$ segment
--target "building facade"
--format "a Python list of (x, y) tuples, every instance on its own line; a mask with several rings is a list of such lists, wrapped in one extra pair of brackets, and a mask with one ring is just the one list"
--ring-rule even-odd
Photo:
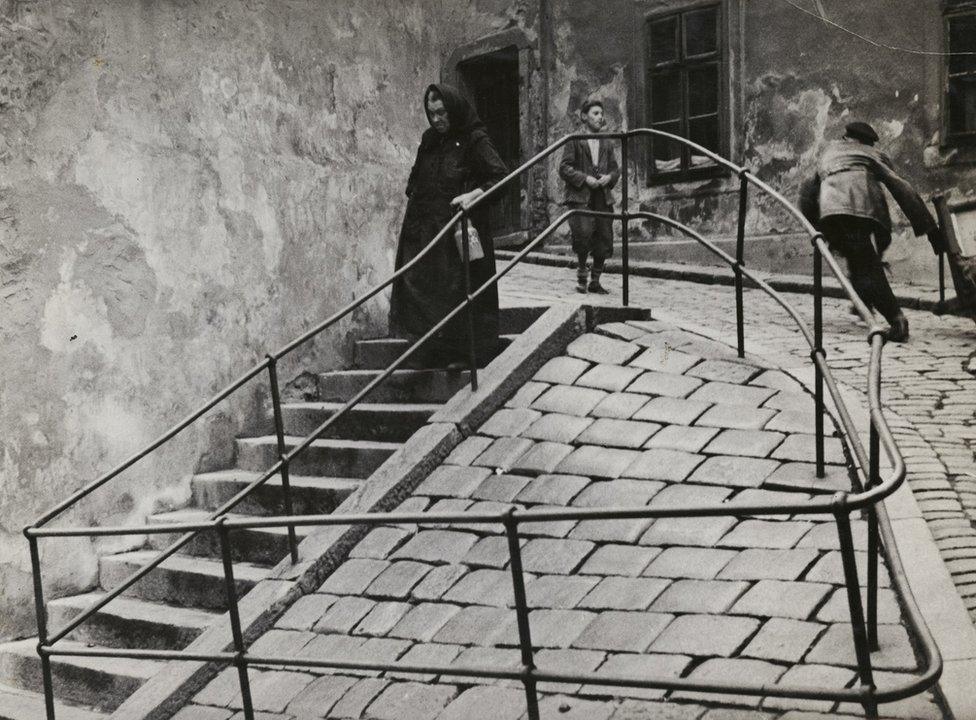
[[(522, 158), (577, 127), (575, 111), (588, 96), (604, 99), (611, 128), (651, 127), (687, 137), (747, 167), (792, 199), (801, 181), (812, 169), (822, 143), (841, 134), (844, 124), (856, 118), (873, 124), (896, 167), (928, 197), (940, 192), (958, 200), (976, 193), (976, 56), (964, 54), (976, 52), (976, 3), (956, 0), (901, 0), (856, 4), (819, 0), (609, 0), (600, 3), (541, 1), (514, 14), (510, 3), (472, 2), (464, 37), (445, 62), (444, 75), (466, 85), (466, 67), (478, 59), (507, 52), (519, 62), (509, 77), (519, 80), (518, 108), (506, 113), (521, 118)], [(734, 237), (739, 181), (703, 157), (668, 142), (641, 142), (631, 149), (634, 180), (631, 190), (640, 207), (681, 220), (715, 239)], [(755, 198), (747, 223), (747, 262), (764, 269), (809, 273), (810, 248), (793, 220)], [(912, 237), (903, 218), (895, 211), (896, 240), (887, 257), (895, 281), (933, 286), (938, 275), (928, 243)], [(559, 181), (552, 167), (544, 184), (538, 179), (523, 183), (523, 217), (528, 221), (535, 207), (537, 220), (552, 215), (559, 200)], [(658, 228), (648, 227), (632, 239), (656, 239), (659, 244), (641, 248), (643, 255), (656, 260), (703, 260), (707, 257)], [(507, 18), (507, 26), (494, 30), (490, 26)], [(549, 204), (538, 199), (543, 184)]]

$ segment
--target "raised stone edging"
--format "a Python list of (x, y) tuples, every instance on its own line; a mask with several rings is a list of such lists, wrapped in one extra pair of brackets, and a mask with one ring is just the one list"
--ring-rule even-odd
[[(545, 362), (563, 350), (570, 341), (598, 323), (629, 319), (646, 319), (650, 312), (635, 308), (615, 308), (562, 304), (550, 308), (479, 374), (479, 388), (477, 392), (460, 391), (380, 467), (373, 475), (335, 510), (335, 514), (385, 512), (396, 508), (449, 452), (505, 402), (508, 396), (531, 377)], [(252, 642), (272, 627), (279, 616), (300, 597), (315, 590), (368, 532), (368, 526), (324, 526), (304, 539), (299, 547), (300, 562), (294, 565), (285, 558), (239, 602), (240, 615), (246, 643)], [(111, 720), (164, 720), (170, 717), (222, 669), (218, 663), (191, 661), (172, 661), (131, 696), (111, 715)], [(204, 654), (232, 650), (229, 618), (226, 614), (185, 649), (187, 653)]]
[[(628, 267), (629, 273), (634, 276), (678, 280), (705, 284), (734, 285), (734, 275), (729, 267), (641, 261), (630, 261)], [(956, 297), (948, 297), (943, 308), (939, 307), (938, 291), (903, 285), (893, 285), (892, 289), (902, 307), (946, 314), (966, 315)], [(771, 273), (752, 269), (752, 271), (777, 291), (808, 294), (813, 294), (813, 281), (811, 276)], [(575, 267), (575, 259), (569, 256), (540, 252), (532, 252), (522, 262), (555, 267)], [(847, 299), (847, 294), (825, 268), (823, 286), (824, 297)], [(622, 274), (622, 262), (616, 259), (606, 261), (605, 273)], [(499, 250), (499, 257), (506, 258), (514, 256), (514, 252)], [(745, 278), (744, 287), (757, 287)], [(950, 295), (954, 292), (949, 288)]]

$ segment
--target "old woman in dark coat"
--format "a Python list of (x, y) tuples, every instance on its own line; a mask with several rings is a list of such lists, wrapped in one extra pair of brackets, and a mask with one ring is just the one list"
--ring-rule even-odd
[[(423, 134), (415, 163), (410, 174), (406, 190), (409, 199), (398, 243), (396, 266), (397, 270), (415, 257), (449, 221), (462, 204), (466, 206), (508, 173), (472, 105), (451, 86), (436, 83), (425, 90), (424, 104), (430, 126)], [(394, 335), (414, 339), (427, 332), (464, 299), (464, 269), (453, 229), (414, 267), (394, 283), (391, 297), (390, 328)], [(498, 288), (494, 286), (484, 292), (474, 304), (475, 345), (479, 362), (488, 361), (496, 351), (498, 332)], [(467, 323), (463, 313), (434, 338), (423, 355), (432, 365), (461, 367), (467, 355)], [(495, 273), (493, 245), (488, 229), (486, 207), (482, 205), (472, 211), (471, 217), (484, 251), (484, 258), (470, 263), (472, 292)]]

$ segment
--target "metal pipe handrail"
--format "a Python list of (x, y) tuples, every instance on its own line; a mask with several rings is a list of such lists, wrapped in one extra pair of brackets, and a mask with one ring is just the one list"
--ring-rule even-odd
[[(37, 519), (31, 526), (45, 525), (52, 519), (174, 437), (231, 394), (280, 359), (305, 342), (321, 333), (386, 288), (423, 258), (466, 213), (462, 210), (455, 214), (447, 224), (413, 259), (372, 289), (274, 353), (269, 353), (264, 360), (154, 441), (145, 449), (136, 453), (94, 481), (75, 492), (67, 499)], [(680, 136), (654, 129), (640, 128), (616, 133), (577, 133), (566, 135), (535, 155), (496, 183), (466, 207), (467, 213), (500, 192), (501, 187), (533, 167), (572, 140), (598, 138), (623, 140), (630, 137), (649, 136), (666, 138), (684, 144), (744, 178), (771, 196), (800, 222), (802, 227), (814, 236), (819, 235), (807, 219), (779, 193), (746, 169), (700, 145)], [(828, 264), (865, 321), (871, 326), (873, 317), (857, 296), (832, 256), (827, 251)], [(633, 217), (638, 214), (624, 212), (623, 217)]]
[[(441, 675), (463, 677), (481, 677), (512, 680), (596, 685), (610, 687), (626, 687), (735, 694), (816, 700), (832, 700), (842, 702), (861, 702), (869, 698), (879, 703), (896, 701), (915, 694), (918, 681), (914, 680), (884, 691), (862, 686), (826, 690), (810, 685), (770, 684), (738, 685), (731, 682), (702, 682), (687, 678), (659, 677), (645, 677), (630, 675), (601, 675), (547, 671), (536, 668), (511, 670), (488, 666), (424, 664), (407, 662), (380, 662), (335, 660), (247, 654), (245, 658), (248, 665), (270, 665), (286, 667)], [(123, 650), (83, 648), (66, 648), (46, 651), (50, 657), (107, 657), (125, 659), (234, 662), (239, 656), (232, 652), (216, 652), (209, 654), (178, 651), (152, 650)]]
[[(570, 217), (577, 214), (601, 217), (613, 217), (618, 214), (575, 209), (564, 213), (523, 249), (500, 271), (487, 281), (396, 360), (389, 367), (334, 414), (311, 433), (287, 456), (274, 465), (260, 478), (211, 515), (211, 522), (196, 528), (163, 551), (149, 563), (134, 572), (109, 593), (55, 634), (53, 641), (61, 639), (171, 556), (190, 541), (196, 532), (215, 527), (222, 523), (223, 513), (245, 497), (252, 489), (271, 477), (286, 463), (305, 449), (331, 425), (335, 423), (363, 397), (382, 382), (431, 337), (455, 317), (476, 298), (506, 274), (538, 244)], [(715, 254), (729, 264), (737, 263), (731, 257), (690, 228), (667, 217), (645, 212), (637, 212), (634, 217), (656, 220), (681, 230), (707, 247)], [(777, 301), (791, 316), (809, 344), (813, 345), (812, 337), (799, 315), (778, 292), (745, 268), (741, 268), (742, 273)], [(806, 508), (789, 506), (765, 508), (765, 514), (787, 513), (812, 514), (829, 510), (831, 505), (807, 504)], [(112, 533), (102, 531), (85, 533), (82, 529), (75, 529), (75, 535), (93, 535), (114, 534), (118, 535), (145, 534), (145, 525), (126, 529), (117, 529)], [(688, 516), (696, 516), (708, 509), (719, 515), (728, 514), (728, 505), (714, 508), (689, 509)], [(828, 370), (829, 388), (837, 406), (846, 409)], [(252, 527), (296, 527), (280, 520), (269, 524), (258, 522)], [(844, 502), (857, 510), (858, 496), (848, 496)], [(891, 483), (883, 483), (877, 490), (882, 492), (899, 480), (896, 474)], [(865, 455), (855, 432), (850, 439), (857, 444), (860, 456)], [(153, 533), (169, 532), (167, 525), (157, 525)], [(46, 534), (32, 532), (31, 536), (42, 537)], [(178, 526), (171, 526), (174, 532), (181, 531)], [(345, 524), (341, 522), (320, 523), (317, 524)]]
[[(639, 509), (617, 508), (580, 511), (510, 511), (505, 513), (480, 516), (462, 513), (458, 515), (407, 515), (396, 513), (355, 517), (334, 515), (313, 517), (297, 516), (250, 520), (220, 519), (205, 523), (153, 528), (155, 534), (176, 530), (204, 531), (218, 527), (222, 531), (261, 527), (344, 525), (363, 523), (372, 525), (390, 522), (414, 522), (420, 524), (448, 524), (452, 522), (469, 524), (502, 522), (513, 519), (522, 522), (582, 519), (641, 518), (724, 515), (818, 514), (842, 508), (847, 512), (853, 507), (856, 498), (844, 494), (839, 498), (816, 500), (801, 504), (774, 504), (764, 503), (749, 505), (732, 504), (697, 507), (679, 507), (663, 509)], [(443, 322), (447, 322), (509, 271), (541, 241), (574, 214), (605, 216), (614, 214), (583, 210), (572, 210), (566, 212), (473, 294), (460, 304)], [(98, 528), (94, 533), (86, 529), (39, 530), (34, 536), (108, 535), (146, 532), (144, 527), (134, 528)], [(776, 291), (768, 287), (762, 279), (743, 269), (743, 274), (772, 296), (794, 319), (808, 343), (812, 345), (811, 337), (800, 316)], [(689, 228), (669, 219), (649, 213), (634, 213), (635, 217), (660, 220), (686, 231), (728, 262), (735, 262), (726, 254)], [(386, 370), (388, 375), (412, 353), (411, 347)], [(52, 638), (51, 644), (64, 637), (74, 627), (67, 627)], [(838, 408), (846, 407), (835, 388), (830, 386)], [(79, 625), (87, 618), (77, 618), (73, 626)], [(319, 427), (311, 436), (321, 433), (325, 427)], [(421, 338), (415, 347), (422, 345), (426, 338)], [(348, 405), (353, 406), (358, 398), (354, 398)], [(125, 588), (116, 588), (118, 594)], [(376, 383), (382, 382), (383, 378), (377, 378)], [(855, 434), (853, 440), (860, 443)]]
[[(323, 433), (406, 361), (414, 351), (466, 308), (468, 304), (493, 285), (560, 225), (574, 215), (584, 215), (596, 217), (619, 218), (620, 214), (574, 208), (563, 213), (536, 238), (512, 258), (506, 266), (489, 279), (467, 299), (463, 301), (372, 381), (313, 431), (285, 457), (291, 460)], [(158, 524), (150, 527), (140, 526), (108, 528), (101, 526), (30, 532), (32, 537), (56, 537), (79, 536), (88, 531), (93, 535), (119, 535), (148, 533), (169, 533), (214, 528), (218, 521), (214, 519), (207, 523), (186, 523)], [(785, 299), (780, 292), (769, 286), (766, 281), (746, 268), (742, 268), (742, 274), (770, 296), (791, 316), (809, 346), (813, 348), (813, 337), (800, 315)], [(905, 474), (896, 465), (890, 479), (868, 492), (849, 495), (845, 501), (852, 511), (862, 509), (879, 497), (883, 498), (896, 490)], [(692, 229), (675, 220), (657, 214), (643, 212), (630, 213), (632, 217), (658, 221), (685, 232), (731, 266), (737, 261)], [(325, 522), (323, 518), (340, 516), (317, 516), (317, 521), (297, 522), (299, 516), (246, 520), (228, 520), (228, 528), (284, 527), (294, 520), (296, 525), (347, 524), (341, 521)], [(866, 468), (867, 456), (839, 391), (827, 367), (826, 377), (830, 377), (828, 388), (838, 410), (843, 409), (848, 427), (849, 440), (859, 458), (863, 458)], [(793, 513), (814, 514), (830, 511), (832, 504), (813, 502), (765, 506), (765, 514)], [(729, 504), (684, 509), (689, 516), (710, 515), (755, 514), (744, 510), (739, 513), (728, 512)], [(277, 464), (267, 471), (268, 477), (273, 476), (277, 469)], [(246, 488), (238, 494), (242, 500), (247, 492)], [(652, 517), (652, 515), (636, 515), (632, 517)]]
[[(288, 526), (293, 562), (297, 561), (293, 529), (298, 526), (397, 523), (503, 523), (508, 534), (523, 664), (515, 676), (525, 684), (530, 717), (538, 716), (534, 683), (545, 679), (572, 681), (576, 676), (538, 672), (534, 666), (517, 531), (518, 523), (578, 519), (728, 515), (812, 514), (833, 513), (839, 530), (861, 685), (844, 691), (844, 698), (859, 700), (872, 717), (878, 703), (910, 696), (933, 683), (941, 671), (941, 657), (908, 588), (882, 501), (904, 480), (905, 466), (880, 404), (880, 364), (885, 338), (844, 276), (821, 235), (783, 196), (745, 169), (695, 143), (663, 131), (644, 128), (617, 133), (579, 133), (561, 138), (498, 182), (453, 217), (420, 254), (378, 286), (279, 350), (137, 455), (73, 495), (24, 531), (31, 545), (42, 668), (49, 717), (53, 718), (49, 656), (63, 653), (53, 646), (98, 609), (93, 607), (53, 637), (47, 639), (37, 542), (39, 538), (187, 532), (183, 537), (113, 591), (98, 607), (104, 606), (199, 533), (216, 529), (220, 536), (235, 652), (199, 656), (211, 660), (228, 660), (238, 667), (246, 717), (253, 715), (246, 669), (249, 663), (305, 665), (285, 659), (247, 656), (244, 649), (229, 547), (229, 532), (252, 527)], [(512, 508), (500, 514), (371, 514), (367, 516), (294, 516), (287, 496), (285, 517), (254, 519), (229, 519), (225, 512), (280, 470), (286, 497), (288, 463), (392, 373), (422, 345), (466, 308), (470, 312), (473, 301), (495, 284), (562, 223), (576, 213), (622, 220), (624, 231), (624, 304), (627, 305), (627, 223), (631, 218), (663, 222), (691, 236), (732, 267), (736, 276), (739, 355), (743, 355), (742, 277), (748, 278), (771, 297), (791, 316), (810, 347), (816, 373), (817, 441), (817, 474), (823, 473), (822, 387), (826, 384), (861, 471), (868, 475), (864, 491), (853, 474), (854, 493), (837, 493), (829, 499), (819, 498), (801, 504), (728, 504), (720, 506), (529, 511)], [(289, 452), (284, 452), (275, 362), (370, 299), (412, 267), (459, 222), (466, 234), (468, 212), (495, 195), (506, 184), (575, 138), (605, 137), (621, 140), (624, 175), (624, 205), (621, 213), (605, 213), (576, 209), (563, 214), (474, 292), (465, 284), (465, 299), (379, 376)], [(273, 467), (210, 516), (209, 521), (152, 527), (46, 528), (44, 524), (167, 441), (265, 369), (272, 378), (280, 458)], [(627, 139), (640, 136), (664, 137), (690, 146), (741, 177), (738, 255), (735, 260), (693, 230), (664, 216), (645, 212), (630, 213), (627, 204)], [(869, 587), (867, 622), (861, 606), (848, 514), (862, 508), (869, 513), (872, 529), (884, 537), (882, 549), (892, 568), (892, 579), (904, 603), (907, 620), (921, 643), (926, 667), (923, 675), (893, 691), (877, 692), (865, 643), (870, 643), (876, 615), (876, 589)], [(742, 256), (746, 186), (751, 183), (766, 193), (796, 218), (811, 237), (815, 253), (815, 326), (812, 335), (797, 311), (761, 279), (745, 268)], [(871, 440), (870, 456), (866, 453), (827, 364), (822, 342), (820, 266), (823, 257), (869, 327), (871, 354), (868, 372), (868, 399)], [(609, 679), (600, 683), (802, 697), (803, 688), (702, 684), (684, 680)], [(877, 453), (882, 444), (892, 463), (891, 473), (885, 481), (879, 479)], [(870, 546), (869, 584), (876, 581), (877, 542)], [(350, 666), (332, 661), (311, 661), (313, 666)], [(810, 697), (833, 697), (828, 691), (809, 689)], [(474, 351), (471, 345), (472, 387), (476, 386)], [(465, 242), (463, 257), (466, 278), (469, 261)], [(97, 649), (86, 654), (105, 656)], [(112, 655), (131, 657), (123, 650)], [(488, 676), (479, 668), (476, 675)]]

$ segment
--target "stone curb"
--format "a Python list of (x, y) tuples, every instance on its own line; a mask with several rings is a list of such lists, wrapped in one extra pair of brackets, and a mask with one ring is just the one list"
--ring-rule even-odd
[[(678, 280), (707, 284), (732, 285), (735, 278), (730, 268), (698, 265), (641, 261), (630, 261), (629, 273), (634, 276)], [(939, 307), (938, 291), (903, 285), (894, 285), (893, 289), (901, 307), (928, 311), (938, 314), (966, 315), (957, 298), (948, 296), (944, 309)], [(814, 294), (812, 277), (804, 275), (779, 274), (751, 270), (778, 291), (795, 293)], [(576, 260), (570, 256), (548, 253), (532, 252), (522, 262), (555, 267), (574, 267)], [(825, 297), (845, 299), (847, 295), (833, 278), (825, 267), (823, 287)], [(618, 260), (608, 260), (604, 272), (622, 274), (622, 263)], [(498, 256), (504, 258), (514, 257), (515, 252), (499, 251)], [(744, 288), (757, 287), (746, 278)]]
[[(369, 481), (342, 502), (334, 514), (392, 511), (461, 441), (507, 400), (508, 396), (573, 339), (595, 323), (649, 317), (649, 311), (632, 308), (599, 308), (563, 304), (549, 309), (479, 374), (479, 391), (459, 392), (372, 475)], [(278, 617), (298, 598), (314, 590), (344, 560), (352, 548), (368, 533), (368, 526), (328, 525), (307, 536), (299, 545), (300, 562), (293, 566), (287, 558), (274, 567), (270, 575), (240, 600), (240, 615), (246, 643), (252, 642), (274, 625)], [(111, 720), (164, 720), (170, 717), (221, 670), (217, 663), (173, 660), (135, 692), (110, 716)], [(232, 649), (229, 618), (226, 614), (185, 649), (189, 653), (225, 652)]]
[[(885, 502), (898, 552), (904, 567), (909, 587), (926, 624), (942, 654), (944, 668), (937, 686), (952, 717), (958, 720), (976, 719), (976, 637), (976, 631), (939, 552), (937, 544), (906, 480)], [(750, 354), (771, 361), (782, 371), (791, 376), (812, 392), (814, 377), (812, 368), (795, 366), (797, 361), (749, 340)], [(868, 414), (864, 404), (864, 396), (858, 391), (838, 381), (840, 392), (856, 427), (865, 428), (860, 441), (867, 447)], [(691, 331), (734, 347), (736, 337), (696, 326)], [(899, 416), (891, 409), (885, 408), (886, 417), (891, 421)], [(887, 464), (883, 457), (882, 472)]]

